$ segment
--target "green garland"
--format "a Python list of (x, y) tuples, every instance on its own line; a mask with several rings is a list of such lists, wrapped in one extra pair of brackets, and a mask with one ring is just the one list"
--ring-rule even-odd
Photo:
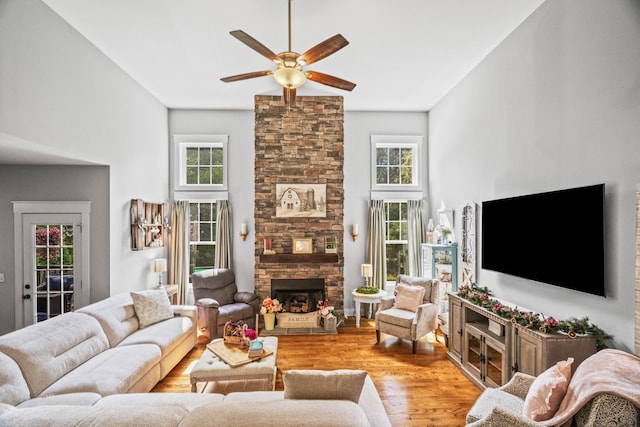
[(467, 300), (476, 305), (486, 309), (500, 316), (520, 325), (530, 329), (535, 329), (547, 334), (566, 333), (569, 337), (574, 338), (578, 335), (593, 335), (596, 339), (596, 346), (598, 350), (607, 348), (605, 340), (612, 337), (595, 325), (589, 322), (588, 316), (580, 319), (574, 317), (564, 320), (559, 321), (552, 317), (546, 317), (542, 314), (526, 311), (522, 311), (517, 308), (505, 306), (498, 300), (491, 298), (492, 294), (490, 290), (486, 287), (479, 287), (472, 283), (470, 286), (465, 285), (460, 288), (457, 293), (458, 296)]

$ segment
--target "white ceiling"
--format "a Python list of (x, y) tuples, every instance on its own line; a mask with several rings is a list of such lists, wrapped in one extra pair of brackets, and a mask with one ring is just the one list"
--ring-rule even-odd
[[(299, 95), (343, 95), (346, 111), (428, 111), (441, 99), (538, 7), (543, 0), (292, 0), (292, 50), (301, 53), (336, 34), (341, 33), (351, 44), (307, 68), (342, 78), (358, 84), (351, 93), (309, 81), (297, 91)], [(172, 108), (253, 110), (254, 94), (281, 94), (281, 89), (270, 76), (229, 83), (220, 82), (221, 77), (276, 68), (271, 62), (230, 35), (229, 31), (241, 29), (276, 53), (288, 50), (288, 0), (42, 0), (46, 4), (166, 106)], [(0, 132), (0, 164), (87, 164), (70, 156), (41, 147)]]
[[(348, 80), (358, 85), (351, 93), (309, 81), (297, 91), (299, 95), (318, 94), (343, 95), (346, 111), (428, 111), (545, 0), (292, 0), (292, 50), (301, 53), (339, 32), (350, 42), (348, 46), (307, 68)], [(288, 0), (42, 0), (168, 108), (239, 109), (252, 110), (254, 94), (281, 94), (281, 89), (270, 76), (229, 83), (220, 82), (220, 77), (276, 68), (271, 62), (230, 35), (229, 31), (241, 29), (276, 53), (287, 51)]]

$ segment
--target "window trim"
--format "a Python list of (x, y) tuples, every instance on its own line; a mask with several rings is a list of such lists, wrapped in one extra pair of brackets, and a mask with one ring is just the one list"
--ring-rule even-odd
[[(228, 135), (173, 135), (174, 149), (174, 191), (228, 191)], [(186, 184), (186, 149), (192, 147), (210, 147), (223, 149), (223, 184)]]
[[(423, 136), (419, 135), (370, 135), (371, 147), (370, 169), (371, 175), (371, 191), (422, 191), (422, 177), (423, 175), (421, 158), (423, 140)], [(376, 154), (377, 148), (382, 148), (386, 147), (413, 148), (413, 174), (414, 184), (377, 184), (376, 175), (377, 164), (376, 159)]]

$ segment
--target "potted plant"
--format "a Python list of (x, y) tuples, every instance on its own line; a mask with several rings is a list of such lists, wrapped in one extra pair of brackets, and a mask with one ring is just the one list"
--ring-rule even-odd
[(335, 237), (327, 237), (325, 240), (325, 253), (337, 253), (337, 245)]

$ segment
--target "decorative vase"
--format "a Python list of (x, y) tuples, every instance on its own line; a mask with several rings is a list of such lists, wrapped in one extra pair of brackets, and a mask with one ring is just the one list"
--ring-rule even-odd
[(275, 313), (266, 313), (264, 314), (263, 314), (265, 326), (265, 330), (273, 330), (275, 325)]

